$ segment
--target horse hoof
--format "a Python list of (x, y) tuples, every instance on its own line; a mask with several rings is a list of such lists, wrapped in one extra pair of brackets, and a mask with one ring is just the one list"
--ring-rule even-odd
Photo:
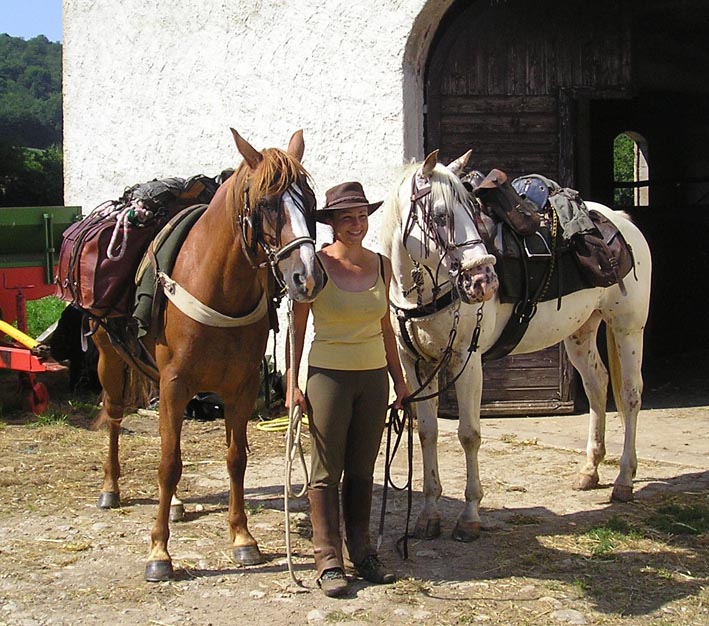
[(99, 496), (97, 506), (101, 509), (111, 509), (120, 508), (120, 497), (118, 493), (114, 492), (101, 492)]
[(174, 578), (174, 573), (171, 561), (167, 560), (155, 560), (153, 561), (148, 561), (145, 571), (145, 580), (148, 582), (161, 582), (170, 580)]
[(622, 502), (624, 503), (633, 501), (634, 498), (632, 486), (615, 485), (612, 492), (611, 497), (611, 501)]
[(415, 539), (431, 539), (439, 537), (441, 533), (441, 521), (437, 518), (429, 519), (422, 522), (417, 522), (414, 532)]
[(184, 506), (181, 502), (180, 504), (174, 504), (170, 506), (169, 518), (171, 522), (180, 522), (184, 520), (185, 514), (185, 510)]
[(599, 479), (597, 474), (594, 475), (580, 474), (576, 483), (574, 489), (583, 491), (590, 490), (597, 488), (599, 483)]
[(468, 522), (466, 523), (458, 522), (455, 527), (452, 533), (452, 538), (457, 541), (464, 542), (471, 542), (479, 538), (481, 534), (481, 526), (480, 522)]
[(264, 559), (259, 550), (258, 546), (254, 545), (241, 546), (233, 548), (233, 558), (236, 563), (243, 565), (257, 565), (263, 563)]

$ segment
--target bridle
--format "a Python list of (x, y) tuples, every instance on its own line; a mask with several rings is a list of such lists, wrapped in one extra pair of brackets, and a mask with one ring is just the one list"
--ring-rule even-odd
[[(457, 243), (454, 237), (455, 226), (454, 213), (446, 203), (444, 217), (438, 217), (441, 223), (437, 223), (430, 204), (431, 184), (418, 188), (417, 183), (417, 174), (413, 173), (411, 184), (410, 209), (403, 229), (402, 238), (403, 247), (408, 251), (407, 243), (415, 226), (418, 226), (423, 236), (421, 243), (421, 257), (428, 257), (431, 251), (428, 243), (432, 243), (440, 256), (435, 273), (429, 268), (412, 259), (414, 266), (412, 271), (413, 287), (403, 293), (408, 296), (415, 288), (417, 292), (417, 309), (404, 309), (392, 305), (399, 322), (402, 339), (416, 358), (416, 369), (418, 381), (422, 389), (426, 387), (448, 363), (452, 357), (460, 316), (461, 299), (459, 292), (458, 279), (461, 269), (460, 264), (457, 260), (451, 261), (448, 273), (451, 289), (439, 298), (439, 294), (444, 284), (439, 284), (438, 278), (444, 258), (461, 247), (484, 243), (480, 237)], [(428, 316), (451, 306), (453, 307), (453, 319), (448, 342), (433, 371), (425, 380), (420, 371), (420, 366), (426, 358), (416, 347), (405, 324), (409, 321)], [(465, 368), (473, 352), (477, 351), (479, 337), (481, 330), (483, 307), (481, 303), (476, 316), (476, 325), (473, 331), (466, 361), (462, 368), (446, 388), (454, 383)], [(424, 305), (422, 301), (423, 287), (423, 273), (422, 269), (426, 269), (433, 284), (432, 290), (433, 301)], [(475, 226), (475, 219), (471, 208), (463, 202), (467, 213)], [(443, 224), (447, 226), (444, 238), (439, 227)]]
[[(420, 256), (427, 258), (432, 253), (428, 244), (432, 244), (440, 257), (434, 272), (427, 266), (420, 263), (412, 258), (414, 266), (412, 273), (413, 286), (405, 291), (403, 295), (408, 296), (412, 291), (417, 290), (417, 306), (422, 308), (423, 269), (427, 272), (432, 283), (433, 300), (436, 301), (446, 282), (450, 283), (454, 298), (460, 300), (458, 280), (462, 268), (459, 261), (451, 259), (449, 263), (449, 280), (439, 284), (439, 277), (443, 261), (459, 248), (485, 243), (479, 236), (459, 243), (455, 242), (455, 215), (449, 206), (445, 204), (445, 215), (435, 215), (431, 208), (429, 197), (433, 189), (430, 181), (426, 186), (419, 188), (417, 184), (417, 173), (413, 173), (411, 181), (410, 208), (403, 230), (402, 242), (405, 249), (409, 252), (408, 241), (414, 228), (418, 226), (423, 236), (420, 246)], [(461, 201), (477, 232), (477, 224), (473, 210), (462, 198)], [(445, 239), (441, 232), (440, 225), (445, 225)]]
[[(244, 188), (243, 197), (243, 210), (238, 216), (239, 230), (242, 241), (242, 248), (247, 259), (253, 269), (269, 268), (281, 290), (285, 289), (285, 282), (279, 266), (280, 262), (294, 251), (304, 245), (309, 244), (315, 245), (315, 229), (314, 220), (309, 220), (305, 201), (306, 195), (295, 181), (278, 197), (278, 209), (275, 230), (275, 245), (269, 243), (263, 231), (264, 212), (260, 206), (252, 207), (249, 201), (249, 186), (248, 181)], [(296, 208), (302, 212), (308, 223), (309, 236), (300, 236), (281, 246), (281, 233), (283, 225), (283, 205), (286, 196), (292, 201)], [(255, 259), (259, 246), (263, 251), (267, 259), (259, 264)]]

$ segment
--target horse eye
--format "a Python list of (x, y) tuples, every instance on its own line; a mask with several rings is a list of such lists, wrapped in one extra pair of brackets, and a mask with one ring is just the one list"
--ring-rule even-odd
[(433, 214), (433, 220), (437, 227), (443, 227), (447, 225), (448, 221), (448, 214), (444, 206), (434, 207)]
[(278, 208), (278, 200), (272, 200), (268, 198), (263, 198), (258, 201), (258, 206), (261, 211), (270, 213), (272, 214), (277, 212)]

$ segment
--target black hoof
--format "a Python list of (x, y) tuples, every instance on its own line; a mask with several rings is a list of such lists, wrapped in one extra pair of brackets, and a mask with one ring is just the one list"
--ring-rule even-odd
[(257, 565), (263, 563), (264, 559), (257, 546), (253, 545), (254, 546), (247, 546), (235, 547), (233, 550), (233, 558), (236, 563), (243, 565)]
[(120, 497), (118, 493), (112, 492), (101, 492), (99, 496), (97, 506), (101, 509), (111, 509), (120, 508)]
[(174, 578), (174, 572), (171, 561), (165, 560), (157, 560), (153, 561), (149, 561), (146, 565), (145, 574), (145, 580), (148, 582), (161, 582), (170, 580)]
[(441, 533), (441, 523), (440, 519), (430, 519), (423, 523), (417, 523), (414, 532), (415, 539), (433, 539), (439, 537)]

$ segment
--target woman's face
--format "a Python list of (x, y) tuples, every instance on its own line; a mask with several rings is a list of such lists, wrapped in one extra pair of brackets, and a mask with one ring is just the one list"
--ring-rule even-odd
[(335, 211), (330, 221), (334, 232), (335, 239), (347, 244), (361, 244), (368, 230), (368, 210), (366, 206), (361, 208), (343, 209)]

